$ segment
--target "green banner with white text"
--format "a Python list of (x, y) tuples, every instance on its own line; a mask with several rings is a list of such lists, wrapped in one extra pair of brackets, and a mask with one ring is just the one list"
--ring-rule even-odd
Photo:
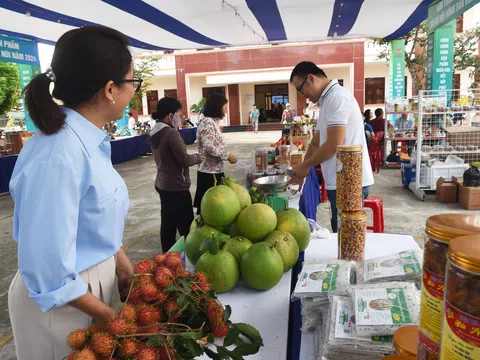
[(390, 44), (390, 51), (389, 74), (390, 83), (389, 90), (389, 99), (393, 99), (405, 96), (405, 40), (393, 40)]
[(428, 11), (428, 32), (431, 33), (441, 26), (455, 19), (476, 4), (480, 2), (480, 0), (436, 0), (429, 6)]
[(454, 47), (455, 25), (455, 19), (449, 23), (437, 29), (428, 37), (427, 54), (427, 90), (447, 90), (452, 88), (453, 76)]

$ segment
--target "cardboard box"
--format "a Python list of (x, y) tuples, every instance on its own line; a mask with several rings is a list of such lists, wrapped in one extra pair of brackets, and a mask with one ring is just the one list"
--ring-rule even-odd
[(456, 184), (457, 186), (457, 202), (459, 198), (459, 191), (460, 185), (463, 185), (463, 177), (458, 177), (452, 176), (452, 182)]
[(436, 198), (439, 202), (444, 203), (456, 203), (457, 201), (457, 184), (453, 182), (448, 182), (442, 177), (441, 177), (437, 180), (436, 189)]
[[(478, 140), (480, 136), (480, 127), (476, 127), (464, 125), (460, 125), (462, 126), (449, 127), (445, 129), (446, 135), (446, 141), (452, 146), (457, 146), (478, 145)], [(462, 157), (461, 155), (458, 156)]]
[(462, 183), (459, 186), (459, 202), (465, 209), (470, 210), (480, 210), (480, 187), (465, 187)]
[(306, 152), (300, 152), (300, 151), (296, 153), (292, 153), (290, 157), (290, 165), (292, 168), (304, 161), (305, 153)]

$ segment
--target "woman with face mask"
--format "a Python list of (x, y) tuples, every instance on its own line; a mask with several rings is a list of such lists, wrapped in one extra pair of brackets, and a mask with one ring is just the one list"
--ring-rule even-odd
[(176, 98), (164, 97), (158, 102), (156, 111), (152, 113), (152, 118), (157, 121), (150, 133), (149, 140), (157, 167), (157, 175), (155, 183), (155, 189), (159, 193), (161, 202), (161, 227), (160, 234), (163, 252), (167, 252), (175, 243), (177, 230), (181, 236), (188, 236), (190, 224), (194, 219), (191, 194), (189, 190), (191, 183), (189, 171), (189, 167), (201, 163), (203, 159), (199, 154), (188, 155), (184, 141), (177, 129), (181, 121), (181, 104)]

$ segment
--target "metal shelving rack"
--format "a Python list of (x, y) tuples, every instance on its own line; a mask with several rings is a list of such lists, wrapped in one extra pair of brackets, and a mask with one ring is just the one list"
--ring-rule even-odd
[[(415, 132), (415, 120), (418, 116), (418, 110), (414, 108), (412, 110), (412, 104), (418, 104), (418, 101), (416, 97), (401, 97), (389, 100), (385, 103), (385, 124), (384, 135), (385, 133), (384, 151), (385, 167), (390, 168), (400, 167), (402, 163), (396, 162), (388, 162), (387, 158), (389, 154), (388, 143), (393, 144), (394, 141), (398, 145), (399, 142), (416, 141)], [(388, 137), (388, 124), (389, 122), (395, 127), (396, 118), (394, 121), (392, 115), (401, 115), (406, 114), (414, 117), (414, 128), (405, 132), (405, 136), (398, 136)], [(398, 132), (402, 132), (403, 130), (394, 129), (394, 134), (398, 134)], [(407, 133), (413, 136), (406, 136)], [(413, 144), (412, 149), (416, 146)]]
[(409, 187), (420, 199), (425, 200), (425, 192), (436, 190), (436, 183), (439, 177), (449, 178), (453, 176), (462, 177), (464, 172), (472, 162), (480, 161), (480, 90), (471, 90), (424, 90), (420, 91), (418, 102), (418, 113), (416, 158), (416, 172), (415, 181), (410, 183)]

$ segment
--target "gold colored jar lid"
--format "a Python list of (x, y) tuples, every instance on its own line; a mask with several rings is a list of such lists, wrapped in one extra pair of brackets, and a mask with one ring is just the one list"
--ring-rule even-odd
[(351, 221), (355, 221), (354, 220), (358, 221), (362, 221), (367, 219), (367, 212), (365, 211), (358, 211), (356, 212), (342, 212), (340, 215), (341, 218), (344, 219)]
[(411, 360), (416, 358), (414, 357), (404, 355), (389, 355), (382, 358), (380, 359), (383, 360)]
[(437, 240), (448, 242), (454, 238), (462, 236), (480, 234), (480, 215), (449, 214), (442, 214), (440, 215), (435, 215), (428, 218), (426, 222), (426, 231), (427, 235)]
[(452, 263), (465, 270), (477, 273), (480, 273), (480, 233), (479, 235), (475, 235), (459, 237), (452, 240), (449, 244), (449, 248), (448, 257)]
[(337, 147), (337, 151), (350, 152), (355, 152), (362, 151), (362, 145), (340, 145), (338, 146)]
[(393, 338), (393, 343), (394, 347), (398, 353), (404, 355), (417, 358), (417, 351), (418, 343), (419, 329), (418, 325), (407, 325), (409, 326), (404, 326), (395, 331)]

